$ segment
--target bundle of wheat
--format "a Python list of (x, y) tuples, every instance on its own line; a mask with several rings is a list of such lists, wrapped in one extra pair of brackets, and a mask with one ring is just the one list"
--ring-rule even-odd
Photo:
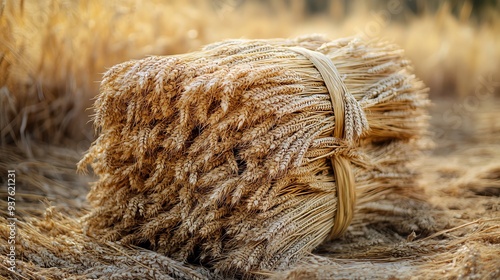
[(283, 269), (296, 262), (324, 240), (334, 238), (344, 233), (352, 220), (356, 198), (360, 205), (392, 192), (404, 192), (413, 185), (413, 174), (405, 165), (419, 149), (419, 141), (425, 133), (427, 96), (425, 86), (412, 73), (408, 62), (396, 46), (378, 42), (364, 42), (353, 38), (330, 41), (318, 35), (293, 39), (261, 40), (233, 40), (209, 45), (201, 51), (177, 56), (155, 57), (122, 63), (110, 69), (103, 78), (101, 92), (95, 103), (95, 122), (100, 134), (80, 163), (81, 170), (89, 163), (100, 178), (92, 187), (88, 199), (94, 210), (84, 218), (87, 233), (105, 239), (149, 248), (180, 261), (201, 263), (225, 275), (247, 275), (253, 271)]

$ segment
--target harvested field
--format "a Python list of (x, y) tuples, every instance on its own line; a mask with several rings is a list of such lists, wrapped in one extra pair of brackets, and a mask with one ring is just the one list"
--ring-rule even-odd
[[(360, 204), (352, 224), (342, 237), (324, 242), (292, 266), (273, 271), (261, 270), (245, 276), (278, 279), (358, 279), (363, 278), (388, 279), (500, 279), (500, 128), (497, 121), (500, 117), (500, 92), (499, 3), (494, 1), (485, 8), (466, 2), (444, 2), (435, 6), (431, 2), (417, 1), (417, 8), (401, 0), (398, 7), (377, 2), (368, 8), (335, 0), (320, 12), (316, 12), (313, 4), (275, 0), (271, 6), (250, 1), (193, 1), (187, 5), (182, 1), (148, 1), (143, 4), (127, 1), (118, 2), (84, 1), (78, 4), (68, 1), (22, 1), (5, 3), (0, 9), (0, 177), (0, 207), (3, 213), (0, 219), (0, 276), (10, 279), (86, 279), (90, 278), (117, 279), (219, 279), (223, 277), (209, 266), (183, 262), (138, 246), (96, 238), (86, 232), (81, 218), (93, 210), (87, 200), (91, 182), (98, 180), (96, 175), (76, 173), (76, 166), (96, 136), (90, 123), (92, 111), (88, 110), (97, 94), (102, 73), (117, 63), (150, 55), (166, 55), (190, 52), (225, 38), (282, 38), (320, 31), (332, 39), (357, 34), (371, 39), (381, 37), (399, 44), (413, 62), (415, 74), (428, 86), (431, 100), (429, 138), (433, 140), (409, 168), (418, 175), (417, 186), (407, 195), (389, 194), (371, 202)], [(11, 273), (9, 260), (12, 217), (17, 218), (15, 235), (16, 273)], [(10, 170), (15, 170), (15, 209), (12, 216), (7, 211), (9, 197), (14, 197), (7, 187)]]

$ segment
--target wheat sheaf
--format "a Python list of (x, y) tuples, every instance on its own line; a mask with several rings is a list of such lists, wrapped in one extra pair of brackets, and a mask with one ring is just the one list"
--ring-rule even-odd
[(93, 209), (84, 219), (87, 234), (108, 240), (145, 247), (183, 262), (200, 263), (224, 275), (250, 275), (254, 272), (287, 268), (309, 253), (323, 241), (336, 238), (346, 232), (356, 210), (355, 205), (369, 202), (389, 193), (413, 187), (414, 175), (406, 165), (420, 149), (420, 141), (425, 135), (427, 120), (427, 91), (423, 83), (412, 74), (411, 66), (398, 47), (387, 43), (350, 38), (329, 40), (321, 36), (312, 35), (291, 39), (255, 40), (229, 40), (208, 45), (202, 51), (172, 56), (156, 56), (115, 65), (105, 74), (101, 86), (101, 92), (96, 101), (94, 122), (99, 136), (79, 164), (81, 170), (90, 164), (99, 178), (87, 196)]

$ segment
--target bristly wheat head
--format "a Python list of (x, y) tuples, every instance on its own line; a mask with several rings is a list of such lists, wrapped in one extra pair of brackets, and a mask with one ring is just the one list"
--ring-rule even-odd
[[(167, 57), (154, 57), (122, 63), (106, 72), (101, 85), (101, 93), (95, 103), (95, 124), (101, 133), (78, 167), (83, 168), (90, 163), (99, 178), (87, 197), (94, 209), (85, 219), (87, 233), (149, 248), (181, 261), (202, 263), (224, 274), (248, 275), (251, 271), (283, 269), (300, 259), (322, 242), (342, 234), (347, 228), (353, 215), (355, 195), (362, 203), (393, 190), (412, 186), (413, 174), (404, 166), (419, 149), (419, 140), (425, 135), (427, 98), (425, 86), (413, 74), (401, 51), (393, 45), (350, 38), (331, 41), (316, 35), (294, 39), (260, 40), (232, 40), (209, 45), (199, 52)], [(346, 186), (351, 186), (356, 194), (352, 194)]]

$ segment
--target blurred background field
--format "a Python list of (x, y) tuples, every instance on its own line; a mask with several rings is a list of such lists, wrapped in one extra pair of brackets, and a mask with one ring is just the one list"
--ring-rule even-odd
[(109, 67), (119, 62), (151, 55), (177, 54), (196, 50), (206, 44), (228, 38), (265, 38), (290, 37), (310, 33), (321, 33), (333, 38), (360, 35), (368, 38), (388, 40), (399, 44), (414, 63), (416, 72), (430, 88), (431, 98), (450, 97), (460, 100), (475, 94), (481, 102), (486, 96), (477, 91), (490, 91), (500, 79), (498, 68), (500, 61), (500, 12), (498, 1), (339, 1), (245, 1), (241, 0), (181, 1), (127, 1), (5, 1), (1, 11), (1, 40), (2, 130), (2, 143), (36, 140), (58, 144), (68, 135), (73, 141), (93, 138), (93, 134), (87, 125), (89, 101), (97, 93), (101, 74)]
[[(310, 33), (320, 33), (332, 38), (356, 36), (394, 42), (402, 47), (414, 66), (415, 72), (429, 87), (432, 102), (430, 136), (434, 141), (434, 148), (415, 164), (415, 169), (422, 173), (421, 184), (429, 202), (440, 209), (428, 214), (436, 221), (435, 231), (452, 229), (469, 223), (477, 229), (462, 226), (457, 233), (442, 238), (451, 240), (445, 249), (456, 253), (454, 262), (449, 262), (437, 251), (431, 260), (442, 262), (446, 276), (474, 275), (482, 265), (487, 274), (478, 274), (487, 278), (500, 276), (500, 261), (493, 255), (500, 253), (500, 123), (500, 0), (471, 1), (461, 0), (437, 1), (400, 0), (378, 1), (316, 0), (303, 1), (285, 0), (267, 1), (249, 0), (131, 1), (11, 0), (0, 3), (0, 163), (1, 183), (5, 185), (7, 169), (16, 169), (18, 174), (17, 196), (20, 219), (42, 215), (47, 203), (57, 206), (64, 213), (73, 213), (86, 210), (85, 198), (92, 175), (75, 174), (76, 163), (95, 137), (89, 108), (97, 94), (102, 73), (114, 64), (151, 55), (168, 55), (194, 51), (209, 43), (229, 38), (263, 38), (292, 37)], [(323, 254), (339, 258), (348, 258), (333, 247), (323, 249)], [(472, 237), (485, 229), (498, 237), (486, 240)], [(0, 192), (2, 209), (6, 208), (5, 187)], [(476, 272), (459, 267), (470, 262)], [(477, 259), (468, 258), (471, 251), (477, 253)], [(356, 249), (347, 239), (345, 248)], [(387, 238), (394, 244), (400, 240)]]
[[(177, 54), (196, 50), (206, 44), (228, 38), (265, 38), (290, 37), (310, 33), (321, 33), (331, 38), (358, 36), (376, 40), (382, 39), (400, 44), (414, 64), (416, 73), (431, 89), (431, 98), (450, 98), (459, 102), (475, 97), (470, 108), (490, 96), (500, 79), (498, 68), (500, 64), (500, 14), (498, 1), (404, 1), (400, 0), (380, 1), (293, 1), (289, 0), (267, 1), (234, 0), (186, 1), (80, 1), (6, 1), (2, 6), (0, 22), (2, 26), (0, 52), (2, 97), (2, 143), (13, 143), (29, 145), (29, 141), (37, 140), (53, 143), (62, 143), (68, 136), (72, 143), (93, 138), (93, 131), (87, 126), (89, 101), (97, 93), (101, 74), (109, 67), (120, 62), (149, 55)], [(447, 119), (455, 125), (454, 115), (462, 113), (457, 108)]]

